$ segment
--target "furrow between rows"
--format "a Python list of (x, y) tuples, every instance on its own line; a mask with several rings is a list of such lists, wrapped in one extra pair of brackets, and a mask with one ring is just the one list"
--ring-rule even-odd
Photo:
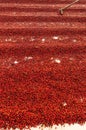
[[(72, 0), (64, 1), (66, 0), (52, 0), (54, 1), (50, 0), (46, 1), (48, 0), (15, 0), (9, 1), (11, 0), (5, 0), (5, 2), (2, 0), (0, 0), (0, 3), (7, 3), (5, 4), (10, 3), (31, 3), (36, 4), (34, 3), (46, 4), (50, 4), (48, 3), (53, 4), (53, 3), (56, 4), (65, 4), (63, 3), (67, 4), (72, 2)], [(77, 3), (81, 4), (86, 2), (85, 0), (81, 0)]]
[(0, 22), (7, 22), (5, 21), (12, 22), (63, 22), (61, 21), (66, 22), (86, 22), (86, 17), (84, 16), (80, 17), (82, 16), (75, 16), (77, 15), (71, 16), (72, 15), (68, 16), (63, 16), (63, 18), (60, 14), (57, 18), (57, 16), (0, 16)]
[(86, 35), (86, 29), (81, 27), (82, 28), (77, 28), (79, 27), (75, 28), (76, 27), (73, 28), (69, 27), (71, 28), (68, 27), (68, 28), (63, 27), (65, 28), (61, 27), (60, 29), (60, 27), (56, 28), (51, 28), (53, 27), (47, 28), (35, 28), (37, 27), (33, 28), (18, 28), (14, 27), (16, 28), (11, 29), (13, 28), (7, 29), (1, 28), (0, 31), (0, 35), (4, 36), (8, 35), (6, 36), (17, 35), (21, 35), (26, 36), (28, 35), (32, 36), (30, 35), (43, 36), (41, 35), (45, 36), (49, 36), (58, 34), (61, 35), (59, 34), (71, 35), (78, 34), (82, 35)]

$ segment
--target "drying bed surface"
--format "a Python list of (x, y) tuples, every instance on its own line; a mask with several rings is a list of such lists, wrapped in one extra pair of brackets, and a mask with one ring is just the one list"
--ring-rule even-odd
[[(86, 120), (86, 17), (85, 13), (86, 11), (85, 0), (80, 1), (65, 11), (63, 15), (60, 15), (59, 10), (62, 6), (67, 5), (67, 0), (51, 1), (47, 2), (47, 0), (42, 1), (40, 0), (35, 0), (31, 1), (29, 0), (23, 1), (25, 0), (18, 1), (14, 0), (11, 2), (8, 0), (5, 3), (1, 0), (0, 1), (0, 128), (20, 128), (31, 127), (36, 126), (42, 124), (46, 126), (52, 126), (54, 123), (55, 125), (69, 123), (69, 124), (78, 123), (83, 124)], [(71, 2), (71, 0), (68, 1)]]

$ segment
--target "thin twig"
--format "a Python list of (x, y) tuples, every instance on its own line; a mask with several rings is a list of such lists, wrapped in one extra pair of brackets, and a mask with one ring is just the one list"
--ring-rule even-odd
[(60, 14), (63, 15), (64, 10), (68, 8), (80, 0), (76, 0), (66, 6), (60, 9)]

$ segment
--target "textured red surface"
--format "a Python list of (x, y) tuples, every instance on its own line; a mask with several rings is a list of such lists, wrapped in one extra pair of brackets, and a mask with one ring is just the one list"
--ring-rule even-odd
[(82, 0), (78, 3), (74, 5), (70, 8), (66, 10), (63, 16), (60, 15), (58, 10), (66, 4), (72, 1), (60, 0), (55, 0), (47, 2), (47, 0), (18, 0), (18, 3), (16, 0), (12, 0), (12, 2), (8, 2), (11, 0), (4, 0), (8, 3), (4, 3), (0, 0), (0, 128), (4, 127), (23, 128), (26, 126), (35, 126), (40, 124), (51, 125), (56, 124), (73, 123), (77, 122), (80, 123), (84, 123), (86, 120), (86, 5), (86, 1)]

